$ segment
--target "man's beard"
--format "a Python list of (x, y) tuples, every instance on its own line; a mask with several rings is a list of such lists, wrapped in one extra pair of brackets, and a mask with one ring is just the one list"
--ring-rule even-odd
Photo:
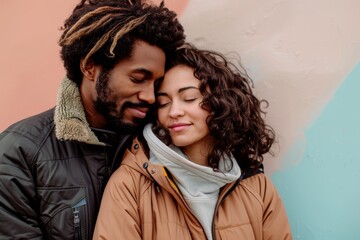
[(95, 109), (105, 118), (106, 122), (106, 129), (114, 131), (123, 134), (137, 134), (144, 126), (147, 121), (147, 118), (141, 119), (135, 117), (134, 122), (130, 122), (124, 121), (124, 112), (127, 108), (132, 107), (149, 107), (149, 104), (145, 103), (136, 103), (126, 102), (122, 105), (120, 110), (117, 109), (116, 99), (111, 99), (112, 91), (108, 85), (109, 75), (109, 71), (103, 70), (100, 74), (98, 80), (96, 84), (97, 98), (94, 103)]

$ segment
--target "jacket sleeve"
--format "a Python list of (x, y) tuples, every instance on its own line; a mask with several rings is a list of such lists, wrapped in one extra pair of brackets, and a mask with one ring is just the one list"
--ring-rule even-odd
[(262, 183), (260, 189), (263, 200), (263, 240), (271, 240), (275, 239), (280, 240), (291, 240), (292, 238), (290, 227), (286, 213), (285, 208), (278, 192), (273, 184), (270, 179), (263, 174), (260, 174), (262, 179)]
[(105, 189), (100, 208), (95, 228), (93, 239), (99, 239), (103, 240), (108, 239), (127, 240), (132, 239), (130, 240), (142, 239), (141, 234), (140, 219), (138, 209), (138, 177), (133, 177), (133, 174), (140, 174), (132, 172), (132, 170), (125, 166), (121, 166), (111, 177)]
[(0, 239), (42, 239), (42, 233), (38, 221), (39, 217), (37, 213), (40, 210), (36, 200), (36, 190), (34, 177), (30, 169), (31, 165), (29, 160), (33, 159), (33, 153), (36, 148), (31, 140), (17, 133), (6, 131), (0, 134), (0, 227)]

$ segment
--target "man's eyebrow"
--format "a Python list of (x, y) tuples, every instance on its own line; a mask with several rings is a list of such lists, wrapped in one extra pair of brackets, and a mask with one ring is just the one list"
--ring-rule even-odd
[(131, 71), (133, 73), (138, 73), (143, 74), (147, 77), (154, 75), (152, 74), (154, 73), (149, 70), (144, 68), (138, 68)]
[[(189, 87), (184, 87), (179, 89), (177, 92), (180, 93), (185, 91), (189, 89), (197, 89), (198, 91), (198, 88), (193, 86), (187, 86)], [(168, 96), (168, 94), (164, 92), (160, 92), (156, 93), (156, 96)]]

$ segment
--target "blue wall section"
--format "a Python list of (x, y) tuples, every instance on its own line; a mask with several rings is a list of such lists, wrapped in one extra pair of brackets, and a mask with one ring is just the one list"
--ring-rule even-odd
[[(290, 221), (294, 239), (309, 240), (360, 240), (360, 105), (360, 63), (351, 74), (347, 77), (332, 99), (325, 108), (319, 117), (305, 132), (307, 143), (306, 151), (299, 165), (275, 173), (271, 176), (283, 199)], [(282, 160), (286, 162), (289, 156)]]

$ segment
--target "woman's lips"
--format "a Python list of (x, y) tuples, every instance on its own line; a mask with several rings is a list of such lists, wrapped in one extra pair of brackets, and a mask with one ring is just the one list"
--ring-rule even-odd
[(178, 124), (173, 124), (169, 126), (169, 129), (170, 131), (179, 132), (186, 129), (190, 126), (190, 124), (180, 123)]

